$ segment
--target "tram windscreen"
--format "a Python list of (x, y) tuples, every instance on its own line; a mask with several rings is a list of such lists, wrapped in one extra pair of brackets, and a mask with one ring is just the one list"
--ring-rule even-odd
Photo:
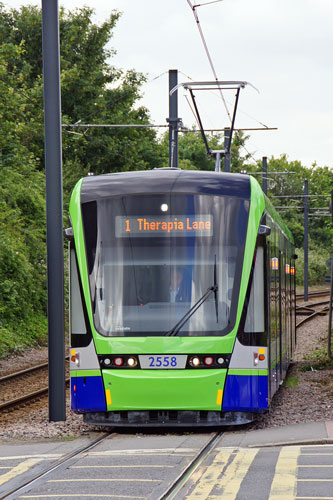
[(235, 321), (250, 201), (232, 197), (186, 194), (163, 194), (112, 197), (82, 204), (82, 210), (90, 288), (94, 321), (97, 331), (106, 336), (166, 336), (184, 316), (206, 293), (209, 288), (216, 286), (199, 307), (177, 331), (177, 336), (196, 336), (225, 335), (233, 328)]

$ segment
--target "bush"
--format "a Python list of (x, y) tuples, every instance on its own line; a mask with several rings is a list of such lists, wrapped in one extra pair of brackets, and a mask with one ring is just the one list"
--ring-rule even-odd
[[(318, 285), (324, 283), (324, 276), (329, 273), (328, 266), (327, 268), (326, 262), (329, 256), (329, 251), (318, 246), (317, 249), (309, 248), (308, 265), (308, 275), (309, 285)], [(296, 263), (296, 284), (300, 286), (304, 284), (304, 249), (302, 248), (300, 249), (296, 249), (296, 253), (298, 256)]]

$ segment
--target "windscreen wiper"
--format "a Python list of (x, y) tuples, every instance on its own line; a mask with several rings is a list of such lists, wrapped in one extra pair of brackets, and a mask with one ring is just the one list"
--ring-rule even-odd
[(215, 304), (216, 320), (218, 324), (218, 295), (217, 276), (217, 271), (216, 260), (216, 256), (215, 254), (214, 271), (214, 290)]
[(192, 316), (201, 306), (208, 298), (213, 291), (215, 295), (216, 294), (218, 289), (217, 285), (208, 288), (204, 295), (192, 306), (172, 329), (165, 334), (165, 336), (175, 336), (183, 326)]
[(165, 336), (176, 336), (177, 334), (184, 325), (209, 297), (211, 293), (214, 293), (215, 298), (216, 318), (218, 323), (218, 307), (217, 298), (218, 286), (216, 280), (216, 257), (215, 255), (214, 274), (214, 285), (208, 288), (204, 295), (193, 305), (177, 323), (172, 329), (165, 334)]

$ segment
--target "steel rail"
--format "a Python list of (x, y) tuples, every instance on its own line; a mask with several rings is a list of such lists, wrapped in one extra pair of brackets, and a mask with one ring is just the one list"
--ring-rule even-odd
[[(45, 362), (38, 365), (35, 365), (31, 367), (15, 372), (8, 374), (4, 376), (0, 377), (0, 383), (27, 374), (32, 373), (35, 371), (48, 367), (48, 362)], [(69, 356), (66, 356), (65, 360), (69, 360)]]
[(313, 309), (313, 307), (324, 305), (328, 305), (329, 304), (329, 300), (326, 300), (324, 301), (310, 303), (306, 303), (306, 305), (302, 305), (296, 306), (296, 314), (303, 314), (298, 311), (302, 310), (307, 310), (312, 312), (316, 312)]
[(214, 448), (215, 448), (224, 432), (217, 432), (209, 441), (198, 453), (194, 458), (188, 465), (171, 484), (165, 492), (155, 500), (172, 500), (186, 483), (195, 471)]
[[(311, 297), (319, 297), (329, 295), (330, 291), (328, 290), (322, 290), (320, 291), (315, 291), (309, 292), (308, 296)], [(296, 300), (299, 300), (304, 299), (304, 294), (296, 294)]]
[(44, 368), (48, 366), (48, 362), (47, 362), (27, 368), (20, 371), (14, 372), (10, 374), (0, 377), (0, 383), (13, 378), (13, 379), (20, 376), (30, 373), (31, 373), (40, 369)]
[[(24, 403), (39, 397), (48, 393), (49, 388), (48, 387), (44, 387), (42, 388), (14, 399), (0, 403), (0, 411), (3, 410), (13, 407), (14, 407), (21, 403)], [(65, 383), (66, 381), (66, 385), (70, 380), (70, 378), (66, 378)]]
[(317, 316), (318, 315), (325, 315), (329, 311), (329, 307), (327, 306), (322, 309), (318, 311), (316, 311), (309, 315), (304, 318), (296, 324), (296, 328), (300, 327), (301, 325)]
[(19, 485), (15, 488), (7, 492), (0, 497), (0, 500), (6, 499), (13, 498), (18, 498), (17, 494), (18, 495), (24, 492), (28, 486), (30, 489), (33, 484), (50, 473), (54, 471), (68, 462), (91, 449), (104, 440), (109, 437), (110, 433), (104, 433), (97, 438), (96, 438), (89, 443), (82, 446), (72, 452), (67, 454), (63, 457), (59, 459), (53, 464), (47, 466), (41, 471), (30, 479), (26, 480)]

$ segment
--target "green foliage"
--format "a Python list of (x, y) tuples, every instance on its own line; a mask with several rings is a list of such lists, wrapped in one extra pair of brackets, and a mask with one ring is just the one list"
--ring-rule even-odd
[[(46, 334), (46, 265), (45, 232), (43, 104), (42, 45), (42, 26), (40, 9), (34, 5), (8, 10), (0, 3), (0, 117), (1, 121), (0, 142), (0, 356), (28, 345), (44, 342)], [(93, 10), (83, 7), (72, 12), (60, 11), (62, 110), (62, 121), (71, 124), (80, 120), (84, 123), (148, 123), (149, 117), (147, 110), (136, 106), (145, 77), (134, 71), (124, 72), (113, 67), (109, 62), (115, 52), (108, 46), (120, 14), (114, 11), (105, 22), (100, 25), (93, 23)], [(107, 128), (72, 129), (66, 128), (63, 134), (63, 164), (65, 213), (71, 190), (79, 178), (90, 172), (96, 173), (149, 168), (160, 165), (154, 130), (147, 129)]]
[[(113, 67), (109, 62), (115, 52), (108, 46), (120, 14), (114, 10), (107, 20), (100, 25), (93, 23), (93, 9), (84, 7), (70, 12), (60, 9), (59, 19), (60, 35), (62, 120), (64, 124), (73, 124), (77, 122), (92, 124), (146, 124), (150, 121), (148, 111), (142, 107), (135, 107), (140, 95), (140, 88), (145, 79), (143, 75), (133, 70), (125, 72)], [(152, 129), (142, 128), (64, 128), (63, 141), (64, 198), (67, 205), (70, 192), (78, 179), (90, 172), (97, 174), (148, 168), (160, 166), (161, 162), (156, 143), (156, 134)], [(11, 78), (12, 91), (26, 95), (25, 114), (34, 119), (34, 125), (23, 137), (29, 150), (39, 162), (40, 168), (44, 168), (43, 139), (43, 108), (42, 49), (41, 10), (35, 6), (27, 6), (17, 10), (6, 11), (0, 3), (0, 44), (8, 44), (21, 51), (21, 58), (14, 52), (7, 57), (8, 67), (7, 76)]]
[[(200, 133), (193, 130), (179, 135), (178, 139), (179, 159), (179, 167), (185, 169), (209, 170), (214, 172), (215, 166), (215, 160), (207, 154), (206, 148), (204, 142)], [(242, 132), (238, 132), (234, 137), (231, 148), (231, 172), (239, 172), (245, 168), (245, 163), (249, 155), (241, 156), (242, 147), (245, 143), (247, 138)], [(169, 166), (169, 134), (167, 131), (162, 137), (159, 146), (160, 155), (164, 167)], [(209, 146), (212, 150), (223, 150), (223, 136), (220, 134), (207, 134), (207, 138)], [(221, 165), (221, 170), (223, 170), (223, 159)]]
[[(329, 251), (321, 247), (316, 247), (311, 240), (309, 247), (308, 268), (309, 285), (324, 284), (324, 276), (329, 273), (328, 267), (326, 266), (326, 262), (329, 256)], [(299, 248), (301, 249), (296, 249), (296, 253), (298, 256), (296, 263), (296, 285), (303, 285), (304, 256), (304, 248)]]
[(297, 388), (299, 382), (299, 378), (296, 376), (288, 376), (285, 381), (285, 386), (289, 388), (293, 389)]
[(0, 109), (0, 118), (2, 125), (0, 132), (0, 298), (0, 356), (6, 355), (7, 351), (21, 349), (27, 345), (42, 341), (46, 334), (45, 253), (45, 240), (44, 177), (37, 169), (37, 162), (27, 148), (24, 140), (32, 121), (26, 113), (26, 97), (20, 92), (13, 92), (14, 81), (8, 71), (8, 60), (15, 55), (17, 62), (22, 56), (21, 48), (5, 43), (0, 49), (0, 86), (1, 90)]
[[(326, 261), (333, 248), (333, 226), (331, 217), (323, 216), (323, 212), (328, 212), (328, 208), (330, 193), (333, 188), (333, 173), (330, 167), (320, 167), (315, 164), (310, 168), (306, 168), (298, 161), (288, 162), (286, 155), (281, 155), (279, 159), (271, 158), (268, 163), (268, 172), (286, 172), (285, 176), (280, 174), (269, 176), (269, 195), (283, 217), (286, 223), (293, 234), (299, 258), (296, 263), (297, 271), (297, 285), (303, 285), (304, 255), (303, 247), (304, 235), (304, 203), (303, 199), (304, 187), (304, 180), (308, 179), (309, 193), (309, 281), (310, 285), (320, 284), (324, 283), (324, 277), (328, 272)], [(280, 196), (288, 196), (287, 199)]]
[(312, 369), (321, 370), (328, 368), (332, 368), (333, 366), (333, 360), (330, 361), (328, 355), (327, 349), (320, 348), (318, 347), (312, 352), (304, 356), (304, 360), (308, 361), (312, 364), (310, 366), (306, 364), (303, 368), (303, 371), (308, 371)]

